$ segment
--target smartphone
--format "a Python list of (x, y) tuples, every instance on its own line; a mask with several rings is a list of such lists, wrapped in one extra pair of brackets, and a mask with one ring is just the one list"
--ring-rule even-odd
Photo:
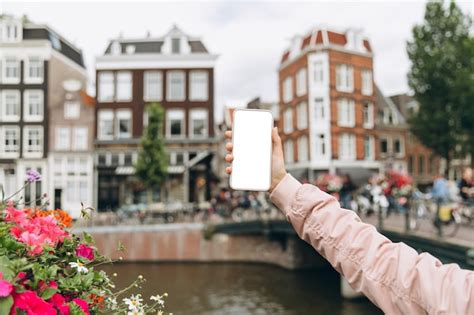
[(230, 177), (230, 187), (235, 190), (266, 191), (270, 188), (271, 180), (272, 133), (273, 123), (273, 118), (271, 112), (266, 110), (242, 109), (236, 109), (233, 114), (232, 138), (234, 159), (232, 163), (232, 173)]

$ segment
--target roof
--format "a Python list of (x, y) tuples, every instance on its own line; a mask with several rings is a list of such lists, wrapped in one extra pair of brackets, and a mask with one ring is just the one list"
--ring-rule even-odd
[(376, 107), (380, 110), (389, 109), (392, 113), (392, 114), (396, 116), (396, 120), (399, 124), (403, 124), (407, 122), (405, 118), (400, 111), (393, 101), (389, 97), (385, 97), (377, 85), (375, 85), (376, 99)]
[[(129, 39), (119, 38), (110, 40), (104, 54), (107, 55), (113, 54), (112, 47), (117, 42), (120, 46), (121, 54), (151, 54), (149, 53), (159, 54), (163, 53), (163, 47), (167, 36), (174, 36), (185, 37), (190, 49), (190, 53), (209, 53), (202, 41), (198, 38), (189, 36), (180, 30), (177, 26), (173, 26), (168, 33), (161, 37), (150, 38), (148, 34), (145, 38)], [(131, 51), (127, 51), (127, 46), (135, 46)]]
[[(295, 36), (291, 45), (292, 46), (285, 50), (281, 59), (281, 63), (284, 63), (291, 59), (295, 58), (307, 49), (314, 49), (317, 47), (338, 47), (360, 53), (371, 54), (372, 50), (369, 40), (363, 35), (361, 30), (353, 29), (349, 29), (342, 31), (326, 28), (328, 27), (316, 27), (318, 28), (313, 28), (302, 36)], [(294, 47), (297, 43), (300, 47)]]

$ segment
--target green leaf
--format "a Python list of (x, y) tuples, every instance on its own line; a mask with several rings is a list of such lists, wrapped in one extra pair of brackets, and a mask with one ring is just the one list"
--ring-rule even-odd
[(94, 242), (94, 240), (92, 236), (90, 236), (92, 235), (86, 232), (83, 233), (83, 234), (85, 242), (88, 244), (93, 244)]
[(0, 271), (3, 275), (3, 278), (8, 281), (12, 281), (13, 277), (14, 279), (14, 274), (10, 267), (10, 261), (7, 256), (3, 256), (1, 257), (0, 258)]
[(13, 304), (13, 297), (11, 296), (7, 296), (9, 297), (0, 298), (0, 314), (9, 314), (10, 312), (10, 310)]
[(45, 289), (41, 295), (41, 299), (42, 298), (45, 300), (47, 300), (51, 298), (58, 290), (58, 289), (50, 287), (49, 287)]

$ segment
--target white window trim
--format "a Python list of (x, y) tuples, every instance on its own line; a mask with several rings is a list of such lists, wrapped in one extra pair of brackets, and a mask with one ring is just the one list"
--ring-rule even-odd
[[(293, 123), (293, 115), (292, 108), (290, 107), (283, 112), (283, 120), (284, 126), (283, 130), (285, 134), (289, 134), (289, 133), (293, 132), (294, 128)], [(289, 121), (287, 121), (287, 116), (291, 117)], [(289, 114), (289, 115), (287, 114), (288, 112)]]
[[(180, 139), (185, 138), (186, 134), (186, 119), (185, 111), (180, 109), (171, 109), (166, 112), (166, 137), (172, 139)], [(182, 127), (181, 134), (179, 135), (171, 135), (171, 130), (170, 117), (174, 112), (178, 112), (182, 113), (182, 119), (181, 117)]]
[[(298, 138), (298, 161), (301, 162), (307, 162), (309, 159), (309, 153), (308, 142), (309, 144), (308, 137), (305, 135), (304, 135)], [(302, 154), (301, 155), (302, 151), (306, 153), (304, 159), (301, 158)], [(305, 140), (303, 144), (303, 139)], [(305, 148), (302, 150), (300, 149)]]
[[(379, 145), (380, 156), (382, 157), (386, 157), (390, 155), (392, 151), (392, 147), (390, 139), (390, 137), (386, 136), (379, 136), (379, 141), (378, 145)], [(382, 140), (385, 140), (387, 143), (387, 152), (382, 152), (381, 148), (381, 144)]]
[[(25, 126), (23, 129), (23, 155), (24, 157), (33, 158), (40, 158), (43, 156), (44, 144), (44, 133), (43, 126), (38, 126), (34, 125), (36, 126)], [(41, 147), (41, 151), (37, 152), (28, 152), (28, 131), (31, 129), (37, 129), (39, 130)]]
[[(308, 109), (307, 102), (304, 101), (304, 102), (299, 103), (297, 106), (297, 128), (300, 130), (308, 128)], [(302, 111), (301, 109), (303, 108), (304, 110)]]
[[(25, 90), (24, 92), (23, 105), (23, 118), (25, 122), (39, 122), (43, 121), (44, 117), (44, 94), (43, 90)], [(31, 93), (39, 93), (41, 102), (41, 115), (29, 115), (28, 113), (29, 101), (29, 94)]]
[[(336, 89), (337, 91), (350, 93), (354, 91), (354, 73), (353, 68), (351, 65), (343, 64), (338, 64), (336, 67)], [(338, 71), (341, 79), (341, 82), (337, 82)]]
[[(395, 156), (401, 158), (405, 156), (405, 145), (403, 137), (401, 137), (399, 136), (392, 139), (393, 143), (393, 148)], [(398, 153), (395, 152), (395, 140), (399, 140), (400, 142), (400, 152)]]
[[(105, 109), (107, 110), (99, 110), (97, 115), (98, 119), (97, 118), (98, 138), (100, 140), (112, 140), (114, 137), (114, 114), (113, 110)], [(101, 118), (101, 113), (107, 114), (111, 114), (112, 128), (112, 134), (110, 135), (106, 135), (102, 133)]]
[[(190, 134), (190, 138), (207, 138), (209, 133), (208, 126), (209, 122), (208, 111), (207, 109), (192, 109), (189, 113), (189, 118)], [(201, 112), (201, 111), (205, 112), (205, 120), (204, 124), (205, 128), (205, 134), (203, 135), (195, 135), (194, 132), (193, 116), (193, 112)]]
[[(189, 74), (190, 93), (189, 98), (192, 101), (207, 101), (209, 98), (209, 76), (207, 71), (200, 70), (196, 70), (194, 71), (190, 71)], [(204, 73), (205, 79), (205, 96), (201, 97), (197, 96), (194, 95), (195, 92), (193, 86), (193, 76), (196, 75), (203, 75)]]
[[(152, 70), (150, 71), (145, 71), (143, 75), (144, 87), (144, 100), (148, 102), (157, 101), (162, 101), (163, 99), (163, 81), (164, 83), (163, 76), (163, 72), (161, 71), (156, 71)], [(148, 76), (151, 75), (155, 75), (158, 74), (160, 78), (159, 93), (158, 97), (154, 98), (149, 96), (149, 87), (148, 80), (149, 80)]]
[(290, 102), (293, 98), (293, 78), (290, 76), (288, 76), (283, 82), (283, 102), (286, 103)]
[[(364, 103), (363, 106), (363, 111), (366, 104), (368, 107), (369, 113), (368, 111), (369, 121), (367, 122), (363, 121), (363, 127), (366, 129), (370, 129), (374, 128), (374, 107), (373, 103)], [(364, 116), (363, 119), (365, 118)]]
[[(19, 90), (2, 90), (4, 91), (0, 91), (1, 100), (0, 101), (0, 121), (9, 122), (16, 122), (20, 121), (21, 109), (21, 95)], [(14, 116), (10, 115), (6, 116), (6, 98), (8, 93), (14, 94), (16, 95), (17, 103), (17, 108), (18, 114)]]
[[(114, 91), (115, 101), (118, 102), (130, 102), (133, 98), (133, 73), (130, 71), (117, 71), (115, 74), (114, 87)], [(120, 98), (119, 97), (119, 92), (118, 94), (119, 86), (119, 76), (122, 75), (129, 75), (130, 77), (130, 81), (126, 83), (130, 85), (130, 91), (129, 95), (126, 96), (128, 97)]]
[[(97, 77), (98, 82), (97, 86), (98, 92), (97, 90), (98, 98), (99, 102), (113, 102), (115, 97), (115, 77), (113, 72), (111, 71), (100, 71)], [(102, 93), (101, 81), (101, 77), (107, 75), (111, 75), (112, 77), (112, 93), (111, 98), (105, 98)]]
[[(64, 117), (66, 120), (70, 120), (79, 119), (80, 117), (80, 103), (77, 101), (66, 101), (64, 104)], [(77, 116), (73, 116), (68, 112), (68, 108), (71, 106), (77, 107)]]
[[(2, 70), (2, 83), (5, 84), (19, 84), (21, 80), (21, 62), (17, 57), (11, 56), (6, 56), (1, 60)], [(17, 78), (7, 78), (6, 73), (7, 72), (6, 61), (10, 58), (14, 58), (16, 59), (17, 67), (17, 71), (18, 75)]]
[[(293, 140), (291, 139), (289, 139), (285, 141), (284, 148), (284, 154), (285, 162), (288, 163), (294, 163), (294, 149)], [(291, 156), (290, 154), (291, 152)]]
[[(167, 85), (166, 94), (166, 100), (169, 101), (177, 102), (181, 101), (185, 101), (186, 97), (186, 74), (184, 71), (178, 70), (174, 70), (172, 71), (168, 71), (166, 74)], [(182, 96), (178, 97), (171, 97), (171, 78), (172, 74), (178, 74), (178, 73), (182, 75), (183, 81), (182, 79), (183, 88), (183, 92)]]
[[(343, 133), (339, 135), (339, 160), (351, 161), (356, 159), (357, 153), (357, 143), (355, 135), (350, 133)], [(344, 150), (342, 149), (343, 147), (347, 149), (349, 153), (347, 156), (342, 154)], [(350, 140), (347, 144), (343, 143), (343, 138), (346, 137)]]
[[(56, 127), (55, 136), (56, 136), (55, 143), (55, 149), (59, 151), (66, 151), (70, 150), (71, 146), (71, 129), (68, 127), (62, 126), (60, 127)], [(67, 137), (65, 140), (64, 145), (62, 145), (61, 138), (61, 131), (66, 131), (67, 129)]]
[[(78, 151), (87, 151), (89, 146), (88, 139), (88, 135), (89, 137), (88, 131), (89, 131), (87, 127), (75, 127), (73, 130), (73, 150)], [(77, 139), (77, 135), (79, 130), (85, 130), (85, 147), (78, 147)]]
[[(38, 56), (28, 56), (25, 58), (24, 65), (24, 81), (25, 83), (34, 84), (39, 84), (43, 83), (44, 79), (44, 70), (45, 72), (44, 65), (44, 59)], [(30, 57), (37, 57), (39, 60), (41, 66), (42, 72), (42, 73), (41, 77), (37, 78), (31, 77), (29, 75)]]
[[(368, 136), (364, 136), (364, 157), (365, 160), (369, 160), (371, 161), (375, 160), (375, 143), (374, 136), (370, 136), (372, 135)], [(365, 150), (365, 142), (366, 138), (365, 137), (368, 137), (369, 139), (370, 152), (370, 156), (367, 156), (367, 152)]]
[[(337, 114), (338, 122), (338, 126), (345, 127), (355, 127), (355, 104), (354, 100), (345, 98), (341, 98), (337, 100), (337, 108), (338, 112)], [(342, 112), (348, 112), (348, 114), (347, 121), (343, 120), (343, 117)]]
[[(129, 139), (133, 137), (133, 114), (132, 110), (128, 109), (121, 109), (116, 111), (115, 116), (114, 122), (115, 126), (115, 130), (114, 131), (116, 140), (117, 139)], [(122, 115), (129, 115), (130, 126), (130, 130), (129, 135), (125, 136), (121, 136), (120, 133), (120, 128), (119, 119), (120, 121)]]
[(301, 68), (297, 73), (296, 78), (297, 82), (296, 87), (296, 95), (299, 96), (305, 95), (307, 92), (307, 72), (306, 68)]
[[(362, 85), (361, 92), (363, 95), (367, 95), (369, 96), (373, 94), (373, 75), (371, 70), (364, 70), (362, 71), (361, 72), (361, 83)], [(366, 82), (367, 75), (369, 79), (367, 80), (370, 82)]]
[[(4, 127), (0, 127), (0, 152), (2, 157), (7, 158), (18, 158), (20, 154), (20, 147), (21, 143), (20, 134), (20, 127), (18, 126), (2, 126)], [(6, 138), (6, 131), (9, 129), (14, 129), (16, 133), (17, 137), (16, 136), (17, 144), (17, 151), (15, 152), (6, 152), (6, 148), (5, 144)]]

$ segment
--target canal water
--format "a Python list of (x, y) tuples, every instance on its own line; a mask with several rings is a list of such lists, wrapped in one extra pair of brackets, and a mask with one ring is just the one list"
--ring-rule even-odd
[(149, 295), (167, 292), (169, 296), (166, 301), (166, 311), (178, 315), (293, 315), (326, 314), (336, 315), (383, 314), (371, 302), (364, 298), (353, 300), (345, 300), (340, 295), (338, 274), (333, 269), (290, 271), (274, 266), (263, 264), (226, 263), (123, 263), (103, 268), (110, 274), (117, 272), (119, 276), (114, 279), (120, 289), (136, 279), (137, 275), (143, 275), (147, 279), (141, 291), (148, 300)]

